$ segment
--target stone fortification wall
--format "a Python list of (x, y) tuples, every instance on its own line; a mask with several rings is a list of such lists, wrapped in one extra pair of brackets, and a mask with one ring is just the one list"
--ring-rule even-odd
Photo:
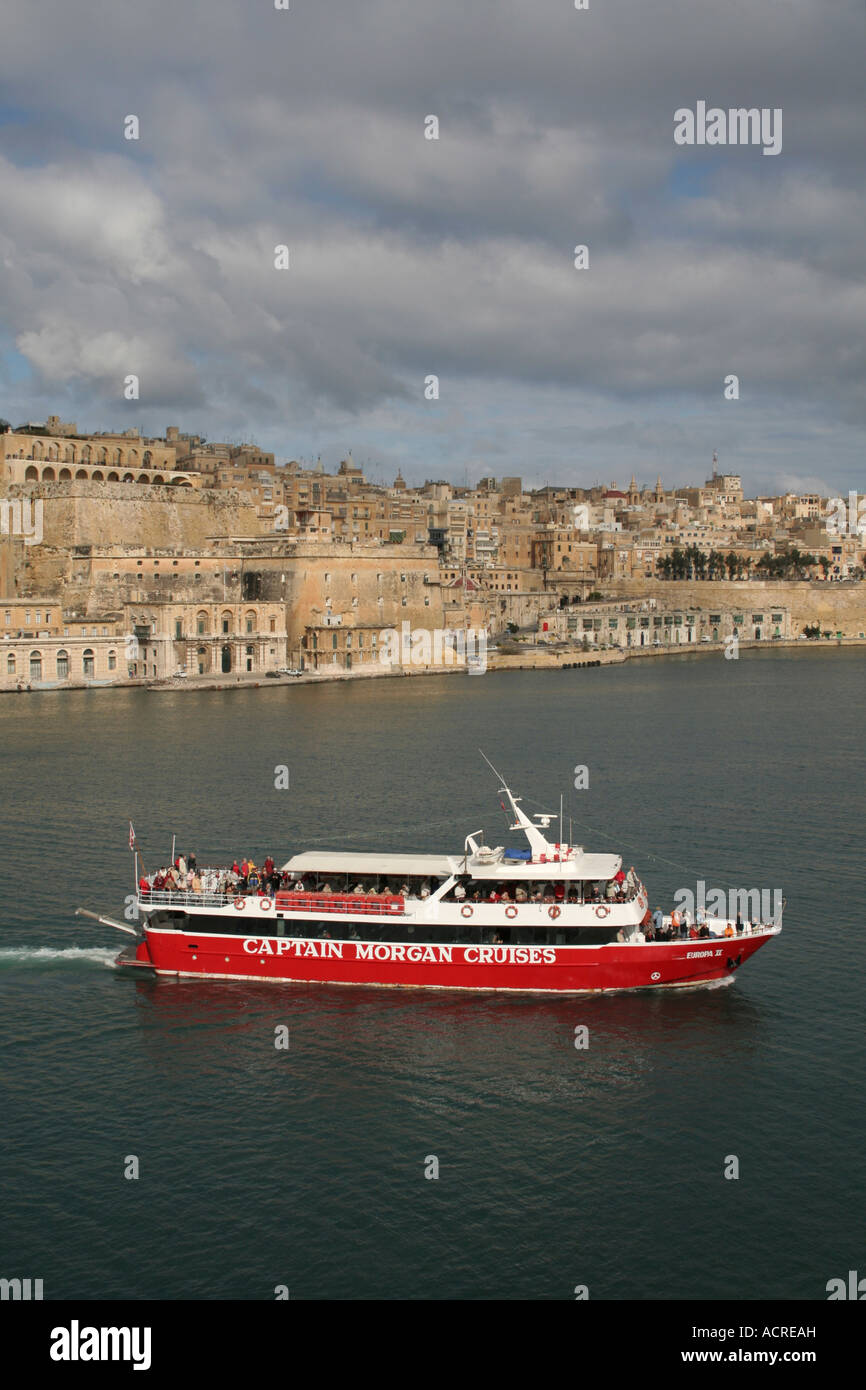
[(70, 483), (43, 483), (8, 487), (7, 496), (42, 500), (44, 543), (49, 546), (104, 546), (114, 544), (184, 548), (204, 545), (209, 537), (222, 534), (257, 536), (262, 530), (254, 508), (234, 491), (221, 493), (166, 486), (142, 486), (136, 494), (128, 485), (78, 481)]
[(771, 609), (774, 604), (790, 610), (792, 633), (797, 634), (805, 625), (819, 624), (821, 628), (853, 637), (866, 632), (866, 583), (847, 584), (774, 581), (686, 581), (623, 580), (601, 582), (604, 596), (621, 600), (641, 600), (654, 597), (668, 608), (675, 605), (684, 608), (734, 607), (750, 614)]

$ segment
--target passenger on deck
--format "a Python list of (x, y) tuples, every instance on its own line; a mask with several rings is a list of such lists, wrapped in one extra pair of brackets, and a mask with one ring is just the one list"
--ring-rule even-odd
[(139, 880), (138, 886), (140, 895), (145, 896), (150, 892), (150, 885), (148, 879), (142, 875)]
[(265, 875), (269, 877), (273, 874), (275, 866), (272, 858), (269, 854), (265, 859), (263, 867)]
[(697, 939), (699, 935), (699, 930), (696, 924), (693, 923), (689, 928), (688, 934), (690, 939)]
[(532, 902), (539, 903), (543, 901), (543, 890), (542, 885), (538, 884), (535, 887), (531, 897)]
[(430, 896), (430, 886), (428, 881), (424, 880), (421, 886), (420, 896), (423, 900)]
[(652, 921), (657, 933), (660, 932), (663, 926), (663, 915), (660, 907), (657, 907), (655, 911), (652, 915)]
[(462, 882), (458, 881), (454, 890), (454, 897), (456, 901), (461, 902), (465, 900), (466, 896), (466, 890)]
[(617, 890), (614, 880), (609, 880), (605, 889), (605, 896), (608, 901), (612, 901), (616, 896)]
[(500, 895), (495, 886), (492, 886), (487, 900), (492, 903), (498, 903), (500, 900)]
[(673, 934), (675, 937), (679, 936), (681, 924), (681, 917), (678, 909), (674, 908), (671, 914), (671, 926)]
[(196, 872), (197, 865), (196, 856), (194, 852), (187, 855), (188, 866), (192, 871)]
[(645, 932), (645, 938), (647, 942), (651, 942), (655, 940), (655, 935), (654, 930), (651, 924), (646, 927)]
[(519, 885), (516, 889), (515, 894), (515, 901), (519, 903), (525, 903), (527, 900), (527, 893), (525, 888), (523, 885)]
[(361, 882), (357, 882), (353, 890), (353, 896), (360, 896), (364, 894), (365, 890), (363, 885)]
[(557, 902), (561, 902), (565, 900), (565, 885), (559, 881), (554, 888), (554, 897)]
[(404, 882), (401, 886), (399, 891), (399, 895), (405, 898), (410, 896), (410, 892), (409, 885)]
[(197, 872), (193, 872), (192, 877), (192, 883), (191, 887), (193, 892), (197, 894), (201, 894), (203, 890), (202, 887), (202, 881)]

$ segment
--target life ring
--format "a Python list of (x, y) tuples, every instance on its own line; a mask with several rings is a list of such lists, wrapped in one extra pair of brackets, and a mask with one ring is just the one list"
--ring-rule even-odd
[(553, 905), (548, 908), (548, 914), (550, 918), (555, 919), (561, 915), (561, 909), (558, 905)]
[(595, 912), (598, 917), (603, 918), (609, 915), (610, 909), (606, 904), (600, 904), (595, 907)]
[(462, 916), (467, 918), (473, 916), (473, 910), (472, 906), (468, 904), (464, 904), (464, 905), (461, 909)]
[(245, 910), (245, 901), (243, 897), (236, 897), (234, 900), (234, 906), (236, 910)]
[(513, 918), (517, 916), (517, 909), (515, 905), (510, 905), (506, 907), (505, 912), (506, 917), (514, 919)]
[(271, 905), (271, 902), (269, 898), (266, 897), (261, 900), (260, 906), (262, 911), (266, 911), (270, 909)]

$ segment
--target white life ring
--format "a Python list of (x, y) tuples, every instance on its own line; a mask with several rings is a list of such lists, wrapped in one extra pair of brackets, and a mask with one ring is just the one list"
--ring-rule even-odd
[(606, 904), (600, 904), (595, 907), (596, 916), (603, 918), (609, 915), (610, 909)]
[(236, 897), (234, 900), (234, 905), (235, 909), (241, 911), (245, 909), (245, 901), (243, 897)]
[(271, 902), (269, 898), (266, 897), (261, 900), (261, 910), (265, 911), (269, 910), (271, 906)]

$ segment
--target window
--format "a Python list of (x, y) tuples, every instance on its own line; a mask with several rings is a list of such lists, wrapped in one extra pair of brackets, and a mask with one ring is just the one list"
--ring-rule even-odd
[(85, 678), (93, 677), (95, 673), (95, 662), (93, 650), (88, 648), (83, 651), (83, 673)]
[(56, 663), (56, 671), (58, 679), (64, 680), (69, 678), (69, 660), (67, 651), (61, 649), (57, 652)]
[(108, 656), (108, 667), (109, 671), (115, 671), (117, 663), (115, 651), (109, 651)]
[(14, 654), (10, 653), (7, 658), (7, 675), (15, 675), (16, 671), (16, 659)]
[(273, 634), (276, 630), (276, 619), (272, 616), (269, 621), (269, 631)]
[(175, 619), (175, 639), (178, 640), (182, 639), (183, 634), (182, 627), (182, 619)]
[(763, 623), (764, 619), (762, 614), (756, 614), (752, 613), (752, 622), (757, 624)]
[(7, 626), (11, 625), (11, 611), (6, 609), (5, 614), (5, 625)]
[(332, 637), (332, 649), (336, 651), (337, 647), (337, 637), (336, 632)]
[(27, 609), (25, 617), (26, 617), (26, 623), (28, 626), (31, 622), (31, 610)]
[(254, 630), (254, 626), (252, 618), (248, 616), (246, 619), (246, 634), (252, 634)]
[(30, 653), (30, 680), (42, 681), (42, 660), (40, 652), (36, 651)]

